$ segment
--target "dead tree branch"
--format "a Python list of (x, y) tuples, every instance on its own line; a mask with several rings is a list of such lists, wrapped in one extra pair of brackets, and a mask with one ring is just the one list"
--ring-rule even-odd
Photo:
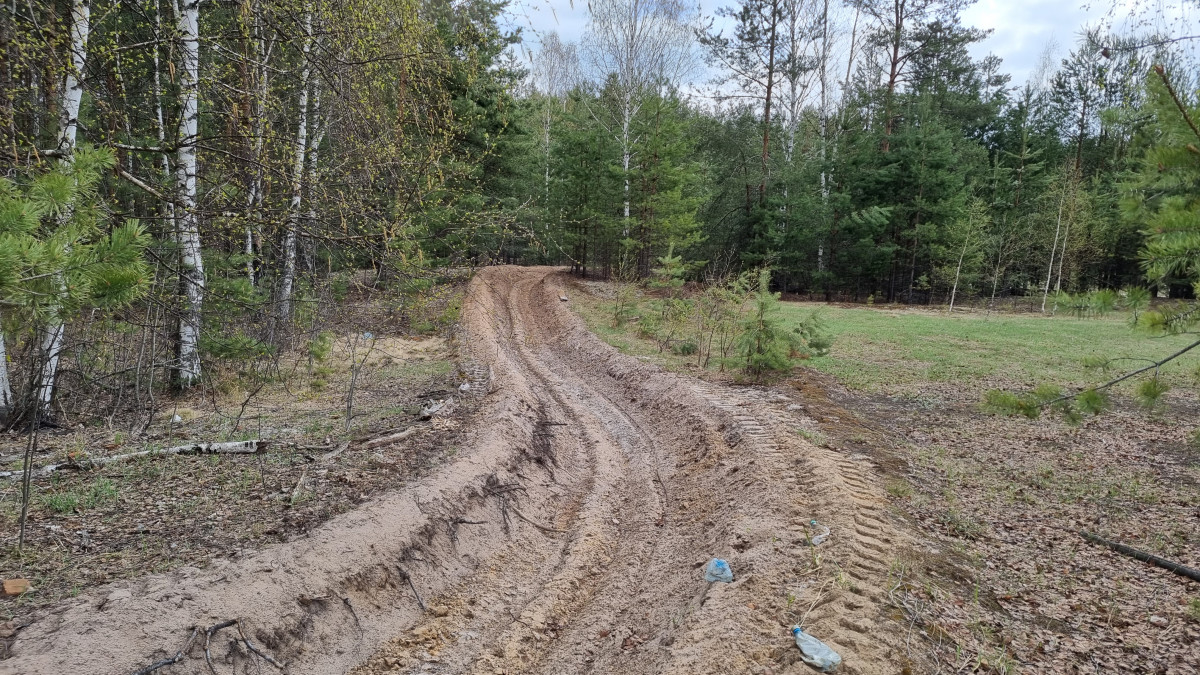
[[(70, 461), (47, 465), (30, 473), (34, 477), (41, 477), (62, 469), (81, 469), (91, 467), (97, 467), (138, 458), (177, 455), (216, 454), (256, 454), (267, 447), (266, 441), (250, 440), (246, 441), (211, 443), (198, 443), (162, 449), (149, 450), (106, 457), (87, 458), (81, 461)], [(0, 478), (18, 478), (24, 475), (25, 471), (0, 471)]]

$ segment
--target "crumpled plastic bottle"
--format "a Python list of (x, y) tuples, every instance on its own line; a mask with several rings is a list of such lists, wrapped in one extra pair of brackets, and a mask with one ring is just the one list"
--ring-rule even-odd
[(841, 662), (841, 658), (838, 653), (818, 639), (809, 634), (804, 632), (800, 626), (794, 626), (792, 630), (797, 645), (801, 651), (801, 661), (823, 672), (833, 672)]
[(810, 541), (813, 546), (819, 545), (829, 538), (830, 534), (830, 527), (821, 525), (813, 518), (810, 522), (810, 526), (813, 528), (821, 527), (824, 531), (823, 533), (811, 537)]
[(726, 560), (714, 558), (708, 564), (705, 570), (705, 581), (710, 582), (723, 582), (728, 583), (733, 581), (733, 573)]

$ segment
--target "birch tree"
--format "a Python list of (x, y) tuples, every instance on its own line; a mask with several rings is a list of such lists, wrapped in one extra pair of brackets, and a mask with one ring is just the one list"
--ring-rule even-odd
[(178, 6), (177, 27), (181, 66), (178, 73), (180, 120), (177, 138), (176, 171), (177, 211), (177, 234), (181, 255), (179, 272), (183, 293), (182, 315), (179, 324), (177, 384), (187, 389), (201, 378), (200, 339), (203, 305), (206, 285), (197, 208), (197, 165), (199, 74), (199, 0), (182, 0)]
[(630, 216), (630, 170), (633, 159), (635, 140), (632, 125), (648, 94), (655, 93), (666, 83), (677, 81), (691, 71), (693, 12), (681, 0), (595, 0), (590, 3), (590, 22), (583, 41), (584, 60), (591, 72), (592, 81), (599, 84), (611, 77), (615, 79), (617, 106), (614, 128), (607, 129), (619, 143), (624, 184), (623, 217), (625, 221), (626, 235)]
[(278, 297), (277, 318), (281, 324), (290, 318), (291, 302), (296, 273), (297, 243), (301, 204), (304, 191), (304, 181), (308, 148), (309, 102), (312, 72), (310, 62), (313, 28), (311, 4), (306, 4), (304, 18), (300, 68), (299, 99), (297, 105), (298, 124), (295, 137), (290, 204), (287, 213), (287, 221), (283, 244), (283, 267)]
[[(73, 0), (71, 15), (70, 50), (64, 82), (60, 113), (57, 149), (61, 163), (68, 166), (74, 162), (80, 107), (83, 95), (82, 79), (87, 63), (88, 38), (90, 30), (90, 6), (88, 0)], [(46, 318), (46, 323), (41, 340), (40, 373), (38, 377), (37, 403), (44, 418), (49, 418), (63, 342), (65, 326), (59, 305), (50, 305)], [(56, 215), (63, 224), (71, 220), (73, 205), (67, 201)], [(56, 280), (61, 286), (64, 282), (60, 275), (56, 275)]]

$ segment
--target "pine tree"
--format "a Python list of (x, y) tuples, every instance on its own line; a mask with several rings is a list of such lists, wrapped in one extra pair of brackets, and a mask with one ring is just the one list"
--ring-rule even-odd
[[(64, 325), (85, 308), (116, 308), (136, 300), (147, 288), (150, 276), (143, 254), (150, 240), (138, 221), (128, 221), (108, 231), (98, 187), (103, 170), (111, 169), (115, 160), (110, 152), (79, 147), (72, 162), (18, 181), (0, 178), (0, 306), (4, 306), (4, 332), (15, 337), (35, 332), (50, 323)], [(45, 389), (43, 364), (27, 364), (30, 391)], [(6, 391), (0, 415), (23, 406)], [(0, 360), (0, 390), (11, 386), (6, 360)]]

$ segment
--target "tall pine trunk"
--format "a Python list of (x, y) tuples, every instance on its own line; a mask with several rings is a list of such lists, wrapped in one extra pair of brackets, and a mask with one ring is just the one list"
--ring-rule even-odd
[(199, 37), (198, 32), (199, 0), (181, 0), (176, 26), (180, 37), (181, 68), (179, 74), (180, 121), (176, 162), (176, 176), (178, 195), (177, 227), (181, 256), (180, 277), (183, 293), (183, 304), (179, 330), (179, 358), (177, 368), (177, 381), (180, 387), (189, 387), (201, 377), (201, 366), (199, 345), (205, 289), (205, 280), (198, 218), (196, 210), (199, 73)]

